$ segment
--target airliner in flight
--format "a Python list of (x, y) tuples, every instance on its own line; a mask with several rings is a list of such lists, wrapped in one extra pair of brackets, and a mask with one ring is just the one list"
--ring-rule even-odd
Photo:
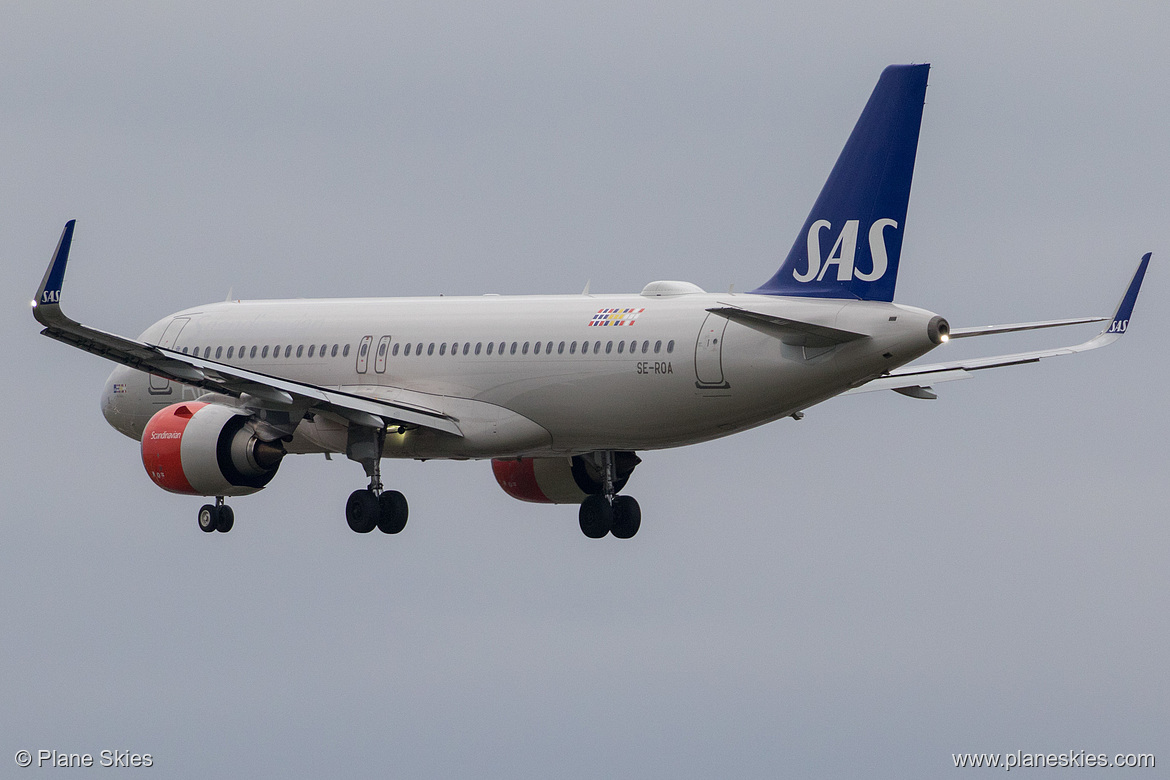
[[(709, 293), (685, 281), (652, 281), (639, 294), (232, 301), (201, 305), (164, 317), (134, 340), (90, 328), (67, 317), (61, 310), (62, 285), (76, 223), (68, 221), (32, 305), (43, 334), (118, 363), (101, 395), (104, 416), (115, 429), (139, 442), (145, 471), (160, 488), (176, 493), (215, 498), (197, 514), (202, 531), (229, 531), (235, 519), (224, 498), (255, 493), (270, 484), (287, 454), (342, 454), (364, 467), (369, 486), (351, 493), (344, 512), (355, 532), (400, 533), (409, 516), (405, 496), (382, 485), (382, 458), (489, 460), (500, 487), (519, 501), (579, 504), (579, 525), (585, 536), (631, 538), (641, 526), (641, 507), (624, 489), (643, 452), (703, 442), (791, 416), (841, 394), (888, 389), (915, 398), (935, 398), (931, 386), (986, 370), (1107, 346), (1125, 333), (1151, 255), (1144, 255), (1113, 316), (954, 329), (936, 313), (893, 302), (929, 65), (888, 66), (870, 97), (786, 259), (772, 278), (748, 293)], [(951, 339), (1103, 321), (1100, 334), (1075, 346), (934, 364), (912, 362)]]

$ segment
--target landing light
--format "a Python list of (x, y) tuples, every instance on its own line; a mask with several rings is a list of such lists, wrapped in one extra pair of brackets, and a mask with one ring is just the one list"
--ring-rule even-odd
[(30, 301), (30, 304), (32, 308), (36, 308), (37, 306), (37, 302), (35, 299)]
[(940, 336), (942, 344), (943, 343), (945, 343), (949, 341), (949, 334), (944, 334)]

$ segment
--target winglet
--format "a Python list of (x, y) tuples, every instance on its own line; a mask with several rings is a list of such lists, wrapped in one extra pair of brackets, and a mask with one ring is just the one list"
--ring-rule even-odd
[(1132, 315), (1133, 309), (1151, 257), (1151, 253), (1146, 253), (1142, 258), (1131, 282), (1126, 292), (1122, 298), (1110, 323), (1102, 332), (1102, 336), (1113, 334), (1118, 336), (1126, 332)]
[(69, 220), (66, 224), (52, 259), (46, 271), (36, 296), (32, 303), (34, 317), (43, 324), (50, 327), (56, 324), (54, 314), (58, 313), (65, 272), (76, 220)]

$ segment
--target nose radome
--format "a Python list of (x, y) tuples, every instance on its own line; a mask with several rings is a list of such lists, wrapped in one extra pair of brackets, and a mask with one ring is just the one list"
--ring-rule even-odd
[(103, 388), (100, 399), (101, 411), (108, 424), (116, 430), (132, 439), (139, 440), (141, 420), (135, 418), (140, 415), (134, 407), (132, 389), (136, 377), (142, 375), (130, 368), (118, 366), (108, 377)]

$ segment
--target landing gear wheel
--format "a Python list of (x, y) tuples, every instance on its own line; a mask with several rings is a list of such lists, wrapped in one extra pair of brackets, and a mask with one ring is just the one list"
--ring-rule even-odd
[(198, 522), (201, 530), (208, 533), (216, 531), (218, 523), (218, 516), (217, 507), (211, 504), (202, 506), (198, 515)]
[(641, 515), (639, 505), (633, 497), (622, 495), (614, 497), (612, 506), (613, 514), (611, 533), (618, 539), (628, 539), (634, 536), (640, 528)]
[(379, 530), (387, 534), (396, 534), (402, 531), (407, 523), (408, 515), (408, 502), (400, 491), (389, 490), (382, 493), (378, 498), (378, 507), (379, 511), (376, 525)]
[(346, 507), (346, 517), (349, 528), (358, 533), (369, 533), (376, 527), (379, 517), (379, 503), (378, 498), (371, 490), (357, 490), (350, 494)]
[(602, 494), (588, 495), (579, 508), (579, 524), (582, 531), (587, 537), (595, 539), (603, 538), (611, 529), (614, 517), (613, 508)]
[(217, 517), (215, 526), (215, 530), (224, 533), (229, 532), (234, 525), (234, 512), (228, 505), (223, 505), (217, 508)]

